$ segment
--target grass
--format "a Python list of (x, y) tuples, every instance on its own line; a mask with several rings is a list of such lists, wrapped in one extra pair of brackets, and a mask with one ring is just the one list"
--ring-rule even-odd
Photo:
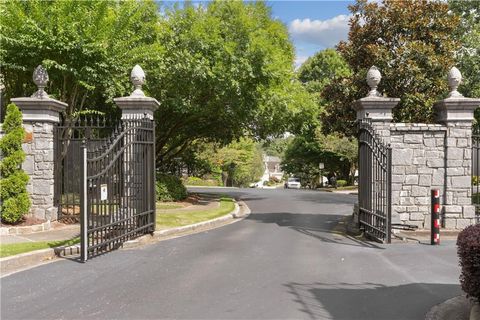
[(182, 208), (183, 206), (179, 204), (173, 203), (162, 203), (160, 202), (156, 204), (157, 211), (158, 210), (162, 210), (175, 209)]
[(3, 244), (5, 243), (0, 244), (0, 258), (19, 254), (32, 251), (44, 249), (51, 248), (59, 246), (68, 246), (81, 242), (79, 237), (68, 240), (51, 241), (33, 242), (15, 243)]
[(157, 228), (160, 229), (183, 226), (192, 224), (213, 219), (224, 215), (234, 210), (235, 206), (232, 198), (222, 197), (220, 201), (219, 207), (213, 209), (205, 210), (200, 210), (180, 212), (170, 213), (162, 212), (161, 210), (157, 210)]

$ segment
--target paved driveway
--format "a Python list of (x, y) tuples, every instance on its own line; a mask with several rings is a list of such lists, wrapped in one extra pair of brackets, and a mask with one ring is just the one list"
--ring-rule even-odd
[(119, 318), (126, 319), (164, 318), (281, 319), (291, 318), (316, 319), (422, 319), (431, 306), (461, 293), (458, 283), (459, 272), (454, 242), (445, 242), (439, 247), (414, 244), (393, 244), (387, 246), (364, 242), (331, 232), (340, 219), (351, 213), (355, 196), (300, 190), (210, 189), (207, 191), (234, 195), (243, 199), (252, 210), (252, 214), (245, 220), (211, 231), (161, 242), (132, 250), (121, 250), (93, 259), (85, 264), (65, 260), (45, 265), (1, 279), (1, 318), (46, 319), (66, 318), (89, 319)]

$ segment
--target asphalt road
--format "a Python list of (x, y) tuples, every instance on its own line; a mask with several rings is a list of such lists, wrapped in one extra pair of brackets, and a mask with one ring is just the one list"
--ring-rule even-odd
[(208, 191), (234, 195), (243, 199), (253, 212), (247, 219), (218, 229), (129, 250), (119, 250), (92, 260), (85, 264), (64, 260), (30, 269), (1, 279), (1, 319), (111, 319), (197, 318), (210, 319), (383, 319), (422, 319), (432, 306), (461, 293), (458, 283), (459, 272), (454, 242), (446, 242), (437, 247), (415, 244), (380, 245), (361, 241), (337, 234), (332, 230), (344, 216), (351, 213), (356, 196), (298, 190), (208, 189)]

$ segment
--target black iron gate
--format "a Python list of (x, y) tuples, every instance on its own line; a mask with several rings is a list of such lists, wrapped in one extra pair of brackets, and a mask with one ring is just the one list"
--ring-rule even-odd
[(360, 227), (368, 237), (383, 243), (391, 243), (391, 150), (390, 146), (385, 145), (376, 135), (372, 126), (371, 119), (366, 118), (359, 121), (359, 221)]
[(81, 258), (83, 262), (89, 258), (118, 248), (126, 241), (155, 230), (155, 201), (154, 122), (146, 117), (122, 120), (114, 125), (105, 121), (79, 121), (74, 124), (65, 123), (58, 127), (57, 134), (57, 202), (60, 217), (78, 216), (81, 227)]
[(472, 129), (472, 190), (472, 203), (475, 207), (476, 223), (480, 223), (480, 125), (476, 124)]

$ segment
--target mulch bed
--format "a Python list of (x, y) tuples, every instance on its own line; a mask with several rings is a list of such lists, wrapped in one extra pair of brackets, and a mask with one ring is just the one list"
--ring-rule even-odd
[(46, 220), (33, 217), (25, 216), (27, 217), (23, 217), (19, 222), (12, 224), (6, 223), (2, 221), (0, 224), (0, 227), (17, 227), (28, 226), (37, 225), (46, 222)]

